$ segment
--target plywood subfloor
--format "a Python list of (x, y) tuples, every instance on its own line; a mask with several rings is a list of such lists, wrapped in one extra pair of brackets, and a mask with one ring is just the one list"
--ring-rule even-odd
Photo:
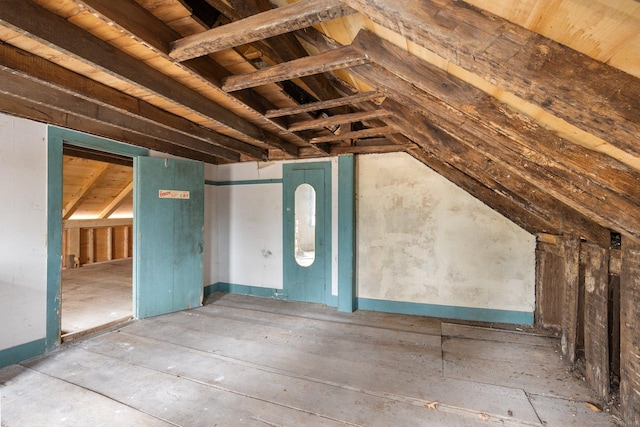
[(80, 268), (72, 269), (66, 269), (62, 271), (62, 307), (61, 320), (63, 335), (73, 334), (97, 328), (130, 318), (132, 314), (132, 258), (85, 265)]
[(325, 306), (227, 294), (214, 294), (201, 308), (138, 321), (81, 341), (75, 341), (46, 356), (0, 370), (2, 422), (8, 426), (58, 425), (257, 426), (485, 426), (498, 425), (525, 426), (616, 426), (616, 419), (606, 412), (595, 412), (582, 402), (599, 403), (584, 382), (575, 378), (558, 357), (558, 339), (445, 323), (429, 318), (368, 312), (340, 313)]

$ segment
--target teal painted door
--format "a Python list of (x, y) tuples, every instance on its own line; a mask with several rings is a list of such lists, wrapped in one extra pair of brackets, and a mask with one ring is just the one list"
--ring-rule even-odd
[[(285, 164), (283, 184), (284, 228), (283, 236), (284, 276), (283, 290), (288, 299), (293, 300), (328, 304), (331, 294), (331, 164), (327, 162), (320, 163)], [(311, 215), (303, 211), (312, 209)], [(305, 233), (313, 235), (305, 237)]]
[(134, 203), (134, 279), (133, 283), (134, 303), (134, 314), (136, 318), (143, 318), (201, 306), (203, 291), (203, 272), (202, 268), (204, 209), (204, 165), (198, 162), (145, 157), (137, 157), (134, 161), (134, 172), (136, 179)]

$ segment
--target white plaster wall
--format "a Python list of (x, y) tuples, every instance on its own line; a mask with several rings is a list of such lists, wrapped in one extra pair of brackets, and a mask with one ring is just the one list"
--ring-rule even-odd
[(393, 154), (358, 156), (357, 164), (357, 297), (364, 298), (455, 306), (532, 312), (534, 308), (535, 256), (535, 237), (527, 232), (408, 155), (403, 153)]
[(46, 125), (1, 114), (0, 116), (0, 298), (0, 350), (41, 339), (46, 337), (47, 244), (47, 160)]
[[(214, 203), (217, 226), (217, 235), (208, 237), (217, 239), (218, 249), (218, 273), (216, 277), (218, 282), (277, 289), (283, 289), (283, 270), (282, 183), (269, 184), (223, 185), (216, 187), (216, 198), (205, 199), (207, 204)], [(283, 160), (276, 162), (252, 162), (217, 166), (215, 182), (231, 182), (276, 179), (282, 179)], [(332, 249), (332, 294), (337, 295), (337, 242), (338, 234), (337, 225), (338, 169), (337, 158), (332, 158)]]

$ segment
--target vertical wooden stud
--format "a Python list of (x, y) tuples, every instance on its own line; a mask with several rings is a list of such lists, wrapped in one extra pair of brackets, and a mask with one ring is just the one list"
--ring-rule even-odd
[(589, 383), (602, 399), (607, 399), (609, 395), (609, 340), (608, 317), (608, 250), (591, 243), (583, 244), (585, 271), (584, 275), (585, 291), (585, 306), (584, 337), (586, 372), (586, 378)]
[(624, 236), (622, 243), (620, 286), (620, 306), (621, 310), (620, 317), (621, 333), (620, 346), (621, 379), (620, 388), (620, 407), (622, 416), (627, 425), (640, 425), (640, 242)]
[(564, 281), (565, 285), (564, 296), (564, 309), (562, 323), (562, 352), (571, 364), (575, 363), (576, 357), (577, 323), (579, 290), (580, 239), (574, 236), (570, 236), (562, 239), (563, 248), (564, 270)]
[(106, 257), (107, 255), (107, 260), (110, 261), (113, 259), (113, 227), (108, 227), (107, 230), (107, 252)]

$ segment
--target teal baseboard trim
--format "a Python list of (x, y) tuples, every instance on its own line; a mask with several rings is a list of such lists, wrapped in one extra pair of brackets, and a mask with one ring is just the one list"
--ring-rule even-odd
[(44, 354), (46, 350), (46, 338), (41, 339), (30, 342), (6, 349), (0, 351), (0, 368), (13, 364)]
[(503, 323), (525, 325), (532, 325), (534, 319), (533, 312), (527, 312), (504, 310), (452, 306), (418, 303), (381, 300), (361, 298), (357, 298), (357, 308), (361, 310), (385, 312), (403, 314), (418, 315), (441, 318), (463, 320), (497, 323)]
[[(203, 294), (205, 299), (209, 296), (217, 292), (221, 292), (245, 295), (249, 295), (287, 300), (287, 295), (283, 293), (282, 289), (258, 287), (220, 282), (211, 285), (205, 286)], [(331, 295), (326, 305), (336, 307), (338, 303), (338, 296)]]
[(282, 294), (282, 289), (271, 288), (243, 285), (220, 282), (204, 287), (204, 296), (205, 298), (214, 293), (221, 292), (256, 296), (273, 298), (286, 299), (286, 295)]
[(282, 184), (284, 179), (257, 179), (255, 180), (249, 180), (227, 181), (217, 181), (205, 180), (205, 185), (216, 186), (224, 186), (245, 185), (249, 185), (272, 184)]

